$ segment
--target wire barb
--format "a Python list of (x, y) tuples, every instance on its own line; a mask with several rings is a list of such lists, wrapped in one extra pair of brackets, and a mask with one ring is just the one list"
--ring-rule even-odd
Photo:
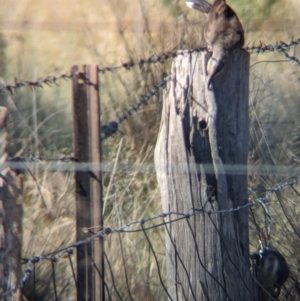
[(249, 46), (244, 49), (250, 52), (250, 53), (254, 53), (258, 54), (268, 52), (278, 52), (283, 53), (284, 56), (293, 63), (297, 64), (296, 65), (300, 66), (300, 61), (294, 56), (290, 56), (287, 52), (292, 48), (290, 47), (296, 46), (300, 44), (300, 38), (294, 40), (292, 40), (288, 43), (282, 42), (277, 42), (274, 44), (269, 44), (267, 45), (260, 41), (259, 45), (255, 46)]
[(171, 80), (171, 76), (169, 75), (163, 79), (160, 83), (152, 88), (153, 89), (143, 96), (141, 98), (140, 102), (139, 102), (134, 105), (126, 112), (119, 118), (115, 121), (112, 121), (102, 126), (100, 135), (101, 139), (102, 140), (103, 140), (113, 135), (118, 131), (119, 131), (119, 125), (130, 118), (134, 113), (138, 112), (141, 107), (146, 104), (147, 104), (150, 99), (154, 96), (162, 89), (166, 86), (167, 82)]
[[(158, 55), (152, 56), (148, 58), (135, 61), (131, 60), (120, 65), (112, 66), (107, 66), (102, 68), (98, 68), (98, 73), (104, 74), (107, 72), (112, 72), (120, 69), (124, 69), (128, 70), (135, 66), (142, 66), (148, 64), (164, 63), (167, 60), (175, 58), (179, 56), (188, 55), (194, 53), (198, 53), (207, 51), (206, 48), (200, 47), (202, 48), (198, 48), (168, 52), (164, 52)], [(59, 80), (68, 80), (73, 78), (79, 74), (77, 71), (72, 73), (63, 73), (59, 75), (50, 75), (43, 78), (40, 78), (34, 81), (19, 81), (16, 77), (14, 84), (6, 84), (2, 81), (0, 85), (0, 90), (6, 90), (12, 94), (16, 90), (23, 87), (30, 87), (33, 89), (37, 88), (41, 88), (45, 85), (51, 86), (52, 84), (57, 85)], [(300, 66), (300, 62), (297, 58), (293, 56), (289, 56), (286, 52), (290, 50), (290, 48), (299, 44), (300, 44), (300, 38), (292, 40), (288, 43), (281, 41), (274, 44), (266, 44), (260, 41), (259, 45), (255, 46), (249, 46), (244, 49), (249, 52), (258, 54), (268, 52), (283, 52), (286, 57), (294, 63)], [(80, 77), (82, 75), (80, 71)]]

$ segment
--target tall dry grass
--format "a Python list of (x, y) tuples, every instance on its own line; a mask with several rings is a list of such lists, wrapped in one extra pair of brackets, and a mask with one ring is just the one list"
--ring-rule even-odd
[[(187, 8), (184, 1), (174, 0), (148, 1), (142, 0), (84, 1), (10, 1), (2, 2), (1, 17), (0, 61), (1, 77), (9, 84), (15, 79), (33, 80), (43, 76), (65, 72), (74, 64), (98, 63), (101, 67), (152, 56), (164, 52), (203, 45), (201, 26), (204, 16)], [(283, 62), (280, 54), (271, 53), (260, 56), (252, 55), (250, 99), (251, 123), (249, 164), (265, 167), (271, 166), (267, 172), (255, 174), (249, 178), (249, 185), (256, 194), (264, 195), (270, 187), (290, 176), (290, 172), (282, 173), (278, 165), (298, 167), (298, 119), (299, 105), (297, 91), (299, 84), (299, 69), (288, 62)], [(153, 152), (160, 119), (161, 96), (156, 96), (120, 128), (122, 132), (104, 142), (103, 162), (114, 163), (114, 170), (105, 172), (103, 176), (106, 226), (117, 228), (133, 220), (155, 215), (161, 212), (160, 197), (157, 188), (155, 174), (149, 170), (145, 173), (145, 167), (153, 164)], [(20, 89), (12, 97), (15, 107), (4, 94), (0, 95), (1, 104), (10, 105), (11, 110), (9, 122), (9, 152), (11, 156), (45, 155), (54, 156), (72, 153), (71, 83), (60, 81), (59, 85), (36, 90)], [(34, 169), (25, 173), (24, 196), (24, 232), (23, 257), (29, 257), (49, 252), (75, 242), (74, 209), (74, 185), (72, 172), (47, 172)], [(105, 249), (119, 291), (125, 300), (130, 300), (130, 295), (137, 300), (162, 300), (166, 299), (157, 274), (157, 267), (145, 236), (140, 232), (109, 236), (106, 241)], [(297, 3), (291, 0), (230, 1), (239, 15), (246, 30), (246, 44), (261, 40), (272, 43), (276, 40), (286, 40), (297, 36), (299, 27)], [(145, 65), (100, 76), (101, 89), (102, 123), (116, 119), (169, 72), (171, 61), (161, 64)], [(272, 218), (272, 244), (285, 254), (297, 279), (299, 233), (297, 229), (298, 197), (291, 189), (272, 199), (270, 211)], [(37, 300), (54, 300), (51, 266), (49, 262), (36, 263), (36, 283), (29, 282), (23, 292), (30, 301), (35, 289)], [(56, 263), (57, 288), (60, 300), (75, 300), (76, 292), (68, 259), (62, 259)], [(157, 255), (162, 273), (165, 266), (164, 229), (160, 228), (148, 232)], [(257, 235), (251, 223), (251, 250), (257, 247)], [(106, 276), (114, 300), (118, 299), (112, 287), (112, 277), (107, 267)], [(263, 212), (256, 207), (255, 215), (262, 228), (264, 221)], [(122, 169), (123, 163), (132, 168)], [(288, 139), (293, 131), (294, 140)], [(286, 206), (294, 211), (283, 210)]]

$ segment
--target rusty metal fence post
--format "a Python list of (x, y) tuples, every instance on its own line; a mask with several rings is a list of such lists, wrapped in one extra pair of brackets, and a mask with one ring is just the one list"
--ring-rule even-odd
[[(101, 158), (100, 123), (100, 103), (99, 88), (98, 65), (84, 65), (84, 72), (77, 72), (79, 67), (75, 66), (71, 69), (72, 74), (76, 74), (73, 78), (73, 96), (74, 154), (80, 163), (89, 163), (89, 168), (84, 170), (76, 170), (75, 176), (76, 186), (76, 240), (79, 241), (86, 239), (90, 234), (86, 233), (85, 229), (89, 228), (98, 230), (103, 228), (102, 207), (102, 191), (100, 166)], [(77, 248), (77, 301), (104, 301), (104, 256), (103, 239), (99, 238), (90, 245), (84, 245)]]

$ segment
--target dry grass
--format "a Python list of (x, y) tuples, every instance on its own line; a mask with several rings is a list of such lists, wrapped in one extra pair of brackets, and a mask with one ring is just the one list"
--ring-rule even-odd
[[(12, 83), (14, 78), (30, 80), (51, 74), (59, 74), (69, 70), (72, 65), (97, 63), (101, 66), (114, 65), (128, 60), (144, 58), (166, 51), (199, 46), (203, 16), (186, 8), (184, 1), (173, 0), (149, 1), (142, 0), (86, 1), (33, 1), (3, 1), (0, 14), (1, 46), (0, 56), (1, 76), (8, 83)], [(104, 162), (115, 163), (115, 170), (104, 174), (105, 224), (113, 228), (117, 228), (130, 221), (158, 214), (161, 210), (155, 174), (144, 171), (146, 165), (153, 165), (153, 152), (160, 119), (161, 99), (156, 97), (130, 120), (122, 125), (121, 129), (124, 135), (118, 134), (104, 143)], [(272, 63), (264, 62), (251, 66), (251, 151), (252, 157), (250, 163), (275, 166), (291, 164), (286, 155), (289, 151), (294, 151), (295, 145), (288, 145), (286, 137), (297, 124), (299, 108), (297, 90), (300, 76), (297, 68), (289, 63)], [(21, 89), (12, 96), (17, 109), (12, 110), (9, 122), (10, 144), (10, 156), (37, 154), (52, 156), (72, 153), (71, 86), (69, 82), (60, 82), (58, 86), (37, 90)], [(51, 172), (31, 171), (35, 178), (26, 172), (24, 203), (24, 235), (23, 254), (28, 257), (51, 251), (75, 242), (74, 213), (74, 192), (73, 173)], [(144, 234), (111, 235), (106, 242), (106, 252), (118, 283), (118, 289), (127, 301), (129, 295), (124, 276), (124, 261), (132, 296), (138, 300), (163, 300), (164, 293), (158, 279), (156, 266)], [(241, 2), (232, 0), (231, 4), (239, 14), (247, 33), (247, 44), (261, 40), (272, 43), (276, 40), (286, 41), (299, 32), (297, 2), (290, 0)], [(139, 101), (140, 97), (153, 85), (159, 83), (165, 74), (169, 72), (170, 62), (133, 68), (129, 71), (123, 70), (100, 76), (101, 90), (102, 119), (104, 123), (121, 115), (131, 105)], [(298, 246), (299, 237), (292, 232), (277, 203), (272, 210), (274, 244), (280, 249), (287, 244), (294, 250), (283, 250), (288, 259), (300, 257), (293, 246)], [(75, 300), (74, 283), (67, 258), (56, 263), (59, 296), (61, 300)], [(50, 262), (37, 264), (37, 280), (36, 289), (38, 300), (53, 300), (53, 288)], [(165, 265), (163, 228), (149, 231), (153, 246), (157, 252), (162, 272)], [(279, 172), (265, 176), (255, 175), (249, 183), (254, 187), (269, 187), (289, 176)], [(252, 56), (252, 62), (282, 60), (281, 55), (267, 54), (263, 56)], [(32, 289), (29, 283), (25, 294), (30, 301)], [(298, 196), (287, 195), (287, 205)], [(123, 162), (133, 167), (127, 170), (122, 169)], [(0, 94), (1, 103), (7, 105), (7, 99)], [(108, 269), (106, 278), (111, 280)]]

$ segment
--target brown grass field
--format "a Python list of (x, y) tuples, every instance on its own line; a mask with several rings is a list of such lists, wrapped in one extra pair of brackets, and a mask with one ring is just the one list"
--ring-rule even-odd
[[(72, 66), (96, 63), (101, 67), (119, 65), (126, 61), (147, 58), (161, 53), (202, 46), (201, 29), (204, 16), (188, 8), (182, 0), (97, 0), (76, 1), (2, 0), (0, 14), (0, 77), (8, 84), (17, 80), (33, 80), (50, 75), (68, 72)], [(282, 165), (297, 169), (300, 155), (299, 146), (300, 127), (299, 120), (299, 91), (300, 69), (277, 53), (267, 53), (262, 55), (251, 55), (250, 111), (251, 116), (249, 164), (271, 167), (266, 172), (249, 177), (249, 186), (254, 190), (258, 187), (265, 190), (290, 177), (291, 173), (282, 173), (278, 167)], [(160, 121), (161, 95), (154, 98), (119, 129), (123, 132), (103, 142), (103, 161), (112, 165), (114, 169), (103, 172), (105, 213), (105, 225), (117, 229), (126, 223), (161, 213), (160, 197), (154, 171), (145, 171), (147, 166), (153, 166), (153, 153)], [(61, 80), (57, 84), (34, 90), (27, 88), (18, 89), (12, 96), (14, 107), (4, 93), (0, 94), (1, 105), (8, 106), (11, 111), (9, 121), (9, 156), (41, 155), (55, 157), (62, 155), (72, 155), (72, 115), (71, 82)], [(58, 166), (56, 172), (34, 169), (26, 173), (24, 185), (23, 256), (28, 257), (52, 251), (75, 242), (74, 197), (74, 172), (61, 172)], [(105, 247), (124, 300), (129, 300), (124, 274), (124, 261), (132, 294), (135, 300), (166, 300), (157, 276), (156, 265), (142, 232), (108, 236)], [(300, 12), (298, 0), (227, 0), (237, 13), (246, 31), (246, 45), (258, 44), (260, 40), (267, 44), (299, 38)], [(161, 64), (152, 64), (100, 75), (100, 91), (103, 123), (113, 120), (123, 113), (154, 85), (160, 82), (170, 69), (171, 59)], [(279, 199), (274, 197), (271, 208), (273, 231), (273, 244), (284, 253), (298, 280), (299, 237), (292, 230), (291, 224), (298, 226), (299, 197), (290, 191), (284, 191)], [(61, 260), (56, 265), (59, 300), (75, 300), (76, 292), (68, 260)], [(46, 262), (37, 264), (36, 288), (37, 300), (54, 300), (51, 281), (50, 264)], [(160, 228), (149, 232), (163, 272), (165, 265), (164, 230)], [(254, 227), (250, 224), (252, 244), (250, 250), (256, 248), (257, 238)], [(31, 300), (33, 285), (29, 281), (24, 290), (27, 299)], [(262, 211), (258, 207), (254, 213), (259, 223), (263, 223)], [(291, 49), (290, 54), (300, 58), (300, 46)], [(282, 210), (282, 200), (289, 209), (289, 220)], [(122, 163), (132, 167), (127, 170), (121, 169)], [(107, 283), (112, 280), (107, 269)]]

